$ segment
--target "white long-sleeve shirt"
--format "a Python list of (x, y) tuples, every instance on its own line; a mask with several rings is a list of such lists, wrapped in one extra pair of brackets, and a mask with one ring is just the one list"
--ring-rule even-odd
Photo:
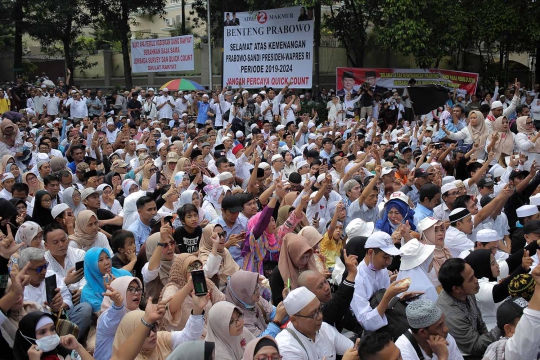
[[(24, 301), (32, 301), (42, 306), (44, 306), (44, 304), (47, 300), (45, 281), (44, 279), (37, 288), (30, 284), (26, 285), (24, 289)], [(65, 304), (72, 308), (73, 306), (71, 293), (65, 284), (62, 277), (58, 275), (52, 270), (48, 269), (46, 273), (46, 277), (56, 275), (56, 280), (57, 286), (60, 290), (61, 295)], [(48, 312), (45, 308), (41, 310)]]
[[(409, 340), (405, 335), (401, 335), (397, 340), (395, 344), (401, 351), (402, 360), (420, 360), (413, 346)], [(454, 339), (449, 332), (445, 340), (448, 342), (447, 349), (448, 347), (448, 360), (464, 360)], [(432, 357), (428, 356), (420, 346), (421, 352), (425, 360), (439, 360), (438, 356), (433, 352)]]
[[(68, 274), (69, 269), (75, 268), (76, 262), (83, 261), (86, 253), (80, 249), (68, 246), (66, 257), (64, 261), (64, 267), (61, 266), (51, 254), (50, 251), (46, 251), (45, 255), (45, 259), (48, 261), (49, 265), (48, 269), (54, 271), (63, 281)], [(84, 277), (78, 282), (70, 285), (70, 287), (81, 289), (86, 285), (86, 280)]]
[(529, 140), (535, 135), (529, 135), (522, 133), (517, 133), (514, 138), (515, 145), (519, 151), (528, 157), (527, 161), (524, 164), (524, 169), (529, 171), (533, 161), (536, 160), (538, 163), (540, 159), (540, 154), (535, 152), (531, 152), (532, 148), (533, 150), (535, 145), (536, 144)]
[(538, 344), (540, 343), (540, 331), (538, 331), (540, 324), (540, 311), (526, 308), (516, 328), (514, 335), (507, 341), (505, 349), (505, 360), (530, 360), (537, 359), (537, 355), (539, 350)]
[(346, 351), (354, 346), (353, 342), (340, 333), (332, 326), (323, 322), (320, 329), (315, 336), (315, 342), (295, 329), (293, 324), (290, 321), (287, 328), (294, 332), (305, 347), (305, 350), (299, 342), (286, 330), (281, 331), (275, 338), (278, 345), (280, 354), (284, 359), (291, 360), (297, 360), (336, 359), (336, 355), (343, 355)]
[[(469, 127), (465, 127), (459, 131), (455, 133), (449, 132), (447, 135), (448, 138), (452, 140), (463, 140), (464, 144), (468, 145), (473, 144), (473, 140), (468, 128)], [(480, 148), (476, 151), (476, 155), (478, 159), (484, 159), (486, 156), (486, 152), (484, 148)], [(485, 120), (486, 125), (491, 122), (489, 120)]]
[(381, 316), (376, 308), (374, 310), (370, 305), (369, 299), (380, 289), (387, 289), (390, 284), (390, 279), (387, 270), (375, 271), (369, 269), (365, 261), (361, 261), (358, 267), (358, 271), (355, 280), (355, 286), (353, 298), (351, 302), (351, 308), (357, 320), (365, 330), (375, 331), (389, 324), (385, 315)]
[(474, 247), (474, 243), (468, 238), (466, 234), (460, 231), (451, 225), (446, 231), (445, 240), (445, 245), (450, 251), (453, 257), (459, 257), (462, 251), (469, 250)]

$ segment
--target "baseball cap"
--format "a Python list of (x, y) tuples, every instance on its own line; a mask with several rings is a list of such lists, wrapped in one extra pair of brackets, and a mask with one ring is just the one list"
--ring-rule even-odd
[(119, 159), (118, 159), (114, 161), (112, 165), (113, 168), (117, 168), (118, 167), (123, 168), (129, 166), (123, 160)]
[(509, 176), (509, 179), (512, 180), (519, 176), (525, 176), (529, 175), (529, 171), (516, 169), (514, 170), (513, 170)]
[(393, 171), (395, 171), (395, 169), (391, 167), (383, 167), (381, 172), (381, 176), (383, 176), (389, 174)]
[(102, 191), (97, 190), (91, 187), (87, 188), (85, 188), (81, 193), (81, 199), (85, 199), (91, 195), (96, 193), (100, 195), (102, 194)]
[(178, 162), (179, 158), (179, 155), (175, 152), (170, 152), (167, 154), (166, 161), (168, 163), (173, 163)]
[(365, 245), (365, 249), (379, 249), (388, 254), (394, 256), (400, 255), (401, 251), (394, 246), (392, 237), (388, 234), (381, 231), (377, 231), (368, 237)]
[(490, 178), (484, 177), (479, 180), (477, 184), (478, 188), (489, 187), (494, 186), (494, 183), (492, 179)]
[(89, 167), (88, 163), (82, 162), (76, 165), (76, 171), (83, 172), (83, 173), (87, 171)]
[(416, 178), (423, 177), (428, 177), (429, 175), (425, 170), (421, 168), (417, 168), (414, 173), (414, 177)]
[(528, 301), (521, 297), (507, 299), (498, 307), (496, 316), (497, 322), (497, 327), (502, 330), (506, 324), (513, 322), (515, 318), (522, 316), (524, 310), (528, 305)]
[(51, 211), (51, 214), (53, 218), (54, 219), (60, 215), (63, 212), (68, 209), (69, 209), (69, 206), (67, 204), (63, 203), (62, 203), (54, 206)]
[(240, 199), (237, 196), (231, 195), (224, 197), (221, 204), (222, 210), (227, 210), (230, 212), (239, 212), (243, 210)]

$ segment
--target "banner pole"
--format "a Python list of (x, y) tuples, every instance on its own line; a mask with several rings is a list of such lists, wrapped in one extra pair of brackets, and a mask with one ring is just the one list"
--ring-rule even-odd
[(212, 52), (211, 37), (211, 33), (210, 12), (210, 0), (207, 0), (207, 23), (208, 27), (207, 31), (208, 43), (208, 52), (209, 70), (208, 68), (209, 74), (209, 86), (210, 92), (213, 88), (212, 69)]

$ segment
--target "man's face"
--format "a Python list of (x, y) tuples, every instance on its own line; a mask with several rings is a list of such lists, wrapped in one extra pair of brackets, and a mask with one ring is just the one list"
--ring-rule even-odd
[(297, 330), (303, 334), (313, 334), (317, 332), (320, 328), (322, 324), (322, 320), (323, 316), (322, 311), (320, 311), (320, 302), (316, 297), (307, 305), (295, 315), (291, 316), (291, 320)]
[(324, 304), (329, 302), (332, 297), (330, 286), (326, 278), (322, 273), (318, 272), (314, 272), (313, 275), (308, 278), (306, 286), (309, 290), (315, 294), (320, 302)]
[(68, 239), (66, 234), (62, 229), (57, 229), (47, 234), (47, 238), (45, 242), (44, 242), (46, 250), (50, 251), (51, 255), (61, 257), (65, 256), (67, 252), (68, 246)]
[(284, 167), (284, 159), (282, 158), (281, 158), (274, 160), (272, 163), (274, 170), (278, 172), (282, 170)]
[(344, 89), (351, 90), (353, 87), (355, 83), (355, 80), (351, 78), (343, 78), (342, 82), (343, 84)]
[(526, 117), (530, 116), (530, 109), (528, 107), (524, 107), (522, 111), (522, 116), (528, 116)]
[(232, 212), (228, 210), (223, 210), (222, 213), (223, 219), (228, 223), (235, 223), (240, 213), (241, 212)]
[(494, 192), (494, 186), (492, 185), (490, 186), (485, 186), (481, 188), (478, 188), (479, 191), (482, 196), (489, 194), (493, 194)]
[(476, 215), (478, 212), (478, 205), (476, 201), (470, 200), (466, 202), (467, 206), (467, 210), (472, 214), (470, 215)]
[(428, 202), (426, 207), (430, 209), (432, 209), (439, 205), (441, 200), (441, 195), (442, 194), (438, 193)]
[(369, 84), (372, 87), (376, 86), (377, 79), (375, 78), (377, 77), (369, 76), (371, 77), (367, 77), (366, 80)]
[(369, 249), (368, 252), (372, 252), (372, 256), (371, 258), (375, 269), (379, 271), (385, 269), (392, 263), (393, 258), (394, 257), (382, 251), (378, 251), (375, 255), (375, 251), (373, 249)]
[(473, 229), (474, 225), (471, 214), (470, 216), (469, 214), (467, 217), (462, 220), (458, 221), (458, 226), (457, 226), (459, 230), (468, 235), (472, 234)]
[(35, 287), (38, 287), (45, 278), (47, 270), (44, 266), (46, 265), (47, 261), (43, 258), (42, 260), (30, 261), (27, 269), (27, 273), (30, 278), (30, 284)]
[(72, 152), (73, 159), (74, 157), (75, 162), (79, 162), (83, 161), (84, 155), (84, 151), (81, 149), (77, 149)]
[(242, 213), (248, 218), (250, 218), (255, 215), (258, 211), (258, 208), (257, 203), (255, 199), (252, 199), (243, 205), (243, 209)]
[(24, 191), (18, 190), (15, 191), (14, 190), (12, 194), (13, 198), (17, 198), (26, 201), (27, 197), (27, 195)]
[(50, 182), (49, 183), (46, 187), (45, 185), (45, 190), (47, 190), (51, 195), (53, 197), (57, 196), (60, 190), (60, 182), (55, 180)]
[(503, 112), (503, 108), (502, 106), (491, 110), (492, 113), (495, 118), (502, 116)]
[(453, 109), (453, 113), (459, 120), (462, 116), (462, 111), (461, 107), (454, 107)]
[(144, 224), (148, 224), (151, 222), (150, 221), (157, 212), (156, 203), (153, 201), (146, 203), (142, 208), (138, 209), (138, 212), (141, 220)]
[(94, 193), (90, 195), (85, 199), (83, 200), (84, 206), (85, 204), (87, 208), (94, 209), (98, 209), (100, 206), (100, 198), (98, 193)]
[(469, 264), (465, 264), (465, 268), (460, 274), (464, 280), (464, 281), (460, 288), (461, 294), (466, 295), (474, 295), (478, 293), (480, 289), (479, 285), (478, 280), (474, 275), (474, 271)]
[(324, 150), (328, 153), (332, 150), (333, 146), (332, 142), (326, 142), (323, 146)]

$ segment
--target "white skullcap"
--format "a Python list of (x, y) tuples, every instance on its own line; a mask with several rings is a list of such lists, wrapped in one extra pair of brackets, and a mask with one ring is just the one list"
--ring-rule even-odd
[(258, 128), (258, 125), (255, 123), (251, 125), (250, 128), (252, 131), (254, 128)]
[(63, 203), (62, 203), (54, 206), (51, 211), (51, 214), (53, 218), (54, 219), (60, 215), (63, 212), (68, 209), (69, 209), (69, 206), (67, 204)]
[(270, 135), (269, 141), (272, 141), (278, 139), (277, 136), (273, 135), (271, 137)]
[(312, 133), (311, 132), (308, 136), (308, 139), (311, 140), (316, 140), (317, 138), (316, 134)]
[(532, 216), (538, 213), (538, 210), (537, 206), (533, 205), (523, 205), (516, 210), (516, 213), (519, 218), (523, 218), (527, 217)]
[(326, 174), (320, 174), (317, 178), (317, 183), (321, 183), (326, 177)]
[(539, 194), (532, 196), (529, 198), (531, 206), (532, 205), (539, 206), (540, 204), (540, 194)]
[(276, 128), (277, 132), (278, 131), (285, 129), (285, 126), (283, 125), (278, 125)]
[(297, 169), (299, 169), (303, 167), (304, 166), (308, 165), (307, 161), (303, 160), (299, 160), (301, 161), (298, 161), (296, 165)]
[(9, 172), (10, 173), (4, 173), (3, 176), (2, 183), (6, 180), (10, 179), (14, 179), (15, 178), (13, 174)]
[(235, 134), (235, 135), (238, 139), (238, 137), (243, 137), (244, 135), (245, 134), (241, 131), (237, 131)]
[(299, 287), (299, 288), (292, 290), (283, 301), (286, 311), (289, 316), (293, 316), (299, 312), (316, 298), (316, 295), (310, 291), (305, 287)]
[(477, 242), (486, 243), (497, 241), (501, 239), (497, 232), (498, 231), (496, 231), (492, 229), (482, 229), (477, 232), (476, 239)]
[(277, 154), (276, 154), (272, 156), (271, 161), (272, 162), (277, 161), (275, 160), (283, 159), (283, 157), (281, 155)]
[(258, 168), (265, 169), (270, 168), (270, 165), (269, 164), (265, 162), (261, 162), (258, 167)]
[(223, 172), (218, 175), (218, 179), (221, 181), (227, 180), (234, 177), (233, 176), (232, 173), (228, 172)]
[(160, 143), (157, 147), (157, 151), (161, 151), (159, 150), (164, 147), (165, 146), (167, 146), (163, 143)]
[(444, 184), (441, 188), (441, 194), (443, 194), (444, 196), (445, 193), (450, 191), (454, 189), (457, 189), (457, 186), (453, 183), (446, 183), (448, 184)]

